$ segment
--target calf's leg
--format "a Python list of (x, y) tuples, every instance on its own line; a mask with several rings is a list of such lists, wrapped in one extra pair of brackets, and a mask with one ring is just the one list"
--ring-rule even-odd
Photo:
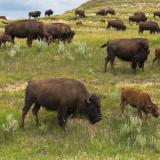
[(110, 59), (108, 55), (105, 59), (105, 60), (104, 72), (108, 71), (107, 70), (107, 65)]
[(41, 106), (40, 104), (36, 103), (35, 104), (35, 105), (33, 109), (32, 110), (33, 115), (35, 119), (36, 125), (37, 126), (39, 126), (39, 123), (38, 112)]
[(65, 131), (65, 126), (68, 116), (67, 111), (66, 113), (66, 109), (65, 111), (62, 107), (62, 109), (59, 109), (58, 114), (58, 121), (60, 128), (61, 126), (64, 131)]

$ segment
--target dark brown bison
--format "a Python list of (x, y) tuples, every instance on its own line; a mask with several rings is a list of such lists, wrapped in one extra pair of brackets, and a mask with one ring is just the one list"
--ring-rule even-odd
[(45, 31), (45, 27), (43, 23), (43, 22), (38, 21), (34, 20), (18, 20), (20, 21), (16, 21), (8, 23), (5, 27), (5, 34), (11, 36), (12, 43), (14, 43), (14, 41), (15, 37), (20, 38), (27, 38), (27, 45), (31, 47), (32, 46), (32, 42), (34, 39), (38, 39), (47, 38), (47, 33)]
[(153, 13), (154, 15), (154, 17), (157, 17), (155, 16), (160, 17), (160, 11), (157, 11)]
[(107, 47), (107, 51), (108, 55), (105, 60), (105, 73), (106, 71), (108, 62), (110, 62), (112, 69), (113, 73), (115, 73), (114, 65), (115, 57), (117, 57), (125, 61), (131, 62), (131, 66), (135, 74), (138, 63), (140, 69), (141, 67), (143, 71), (144, 69), (144, 64), (148, 57), (149, 51), (150, 53), (148, 41), (147, 39), (139, 38), (135, 38), (133, 39), (123, 39), (111, 40), (109, 41), (105, 44), (101, 46), (101, 48), (106, 47)]
[(96, 15), (104, 16), (107, 15), (106, 12), (106, 10), (104, 9), (102, 9), (98, 11), (97, 10)]
[(146, 22), (147, 21), (147, 17), (142, 17), (138, 15), (132, 15), (134, 16), (130, 16), (129, 19), (129, 23), (132, 23), (130, 22), (134, 23), (134, 21), (137, 25), (138, 24), (141, 22)]
[(160, 62), (160, 48), (157, 48), (155, 51), (155, 58), (153, 60), (152, 67), (153, 65), (156, 61)]
[(0, 16), (0, 20), (7, 20), (6, 16)]
[(107, 28), (111, 28), (112, 27), (118, 29), (116, 30), (121, 30), (125, 31), (126, 29), (126, 27), (123, 21), (119, 19), (116, 19), (112, 20), (108, 20), (108, 24)]
[(121, 112), (123, 115), (126, 105), (130, 104), (133, 107), (137, 109), (137, 112), (140, 117), (141, 119), (142, 117), (142, 113), (146, 114), (144, 115), (153, 114), (151, 115), (155, 117), (155, 118), (159, 117), (158, 107), (152, 102), (150, 97), (149, 94), (138, 89), (133, 88), (129, 87), (124, 87), (122, 88), (121, 97), (121, 101), (120, 106)]
[(81, 18), (85, 18), (85, 11), (83, 10), (75, 10), (75, 14), (76, 18), (78, 16)]
[(51, 24), (47, 24), (45, 28), (48, 36), (52, 38), (50, 38), (50, 44), (52, 41), (56, 41), (60, 42), (58, 41), (68, 42), (68, 43), (72, 41), (73, 38), (75, 33), (73, 32), (75, 31), (72, 31), (70, 26), (68, 24), (60, 23), (49, 23)]
[(7, 35), (4, 33), (0, 33), (0, 46), (3, 44), (5, 48), (6, 42), (11, 42), (11, 37)]
[(106, 9), (106, 15), (110, 14), (111, 15), (115, 15), (116, 14), (115, 10), (110, 8), (111, 9)]
[(43, 79), (44, 78), (40, 79), (32, 80), (28, 85), (25, 92), (25, 104), (22, 111), (22, 116), (21, 127), (24, 127), (24, 123), (25, 117), (27, 113), (34, 103), (34, 107), (32, 111), (37, 125), (39, 124), (38, 113), (39, 110), (41, 106), (45, 108), (48, 111), (57, 111), (58, 113), (58, 121), (60, 126), (64, 129), (65, 129), (65, 125), (68, 117), (71, 116), (75, 117), (77, 115), (81, 115), (86, 116), (89, 121), (90, 121), (92, 125), (101, 120), (102, 115), (101, 114), (101, 108), (100, 101), (99, 97), (94, 94), (90, 94), (87, 90), (83, 83), (77, 80), (72, 79), (60, 78), (51, 78)]
[(41, 12), (39, 11), (32, 11), (34, 12), (29, 12), (28, 14), (30, 20), (31, 17), (36, 18), (37, 18), (41, 16)]
[(160, 29), (158, 23), (153, 21), (150, 21), (146, 22), (141, 22), (139, 25), (139, 33), (143, 33), (145, 31), (150, 31), (151, 35), (153, 33), (159, 33), (160, 31)]
[(135, 12), (134, 15), (142, 17), (146, 17), (145, 13), (143, 12)]
[(53, 15), (54, 12), (50, 9), (45, 11), (45, 16), (49, 16)]

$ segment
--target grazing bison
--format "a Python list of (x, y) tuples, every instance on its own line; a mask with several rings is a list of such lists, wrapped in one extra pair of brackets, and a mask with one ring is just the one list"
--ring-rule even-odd
[(106, 12), (106, 10), (104, 9), (102, 9), (98, 11), (97, 10), (96, 15), (104, 16), (107, 15)]
[(81, 18), (85, 18), (85, 11), (83, 10), (75, 10), (75, 14), (76, 18), (78, 16)]
[(20, 21), (16, 21), (8, 23), (5, 27), (5, 34), (11, 36), (12, 43), (14, 43), (14, 41), (15, 37), (20, 38), (27, 38), (27, 45), (31, 47), (32, 45), (33, 38), (34, 39), (47, 38), (47, 33), (45, 31), (45, 27), (43, 23), (43, 22), (38, 21), (34, 20), (18, 20)]
[(153, 114), (151, 115), (155, 117), (155, 118), (159, 117), (158, 107), (152, 102), (150, 97), (148, 93), (142, 91), (134, 88), (128, 87), (124, 87), (122, 88), (121, 97), (121, 101), (120, 106), (121, 112), (123, 115), (126, 105), (130, 104), (133, 107), (137, 109), (138, 115), (139, 115), (141, 119), (142, 117), (142, 113), (146, 114), (144, 115)]
[(70, 26), (68, 24), (60, 23), (51, 23), (46, 25), (46, 30), (47, 34), (51, 37), (50, 42), (58, 40), (58, 42), (60, 41), (67, 42), (68, 42), (68, 43), (72, 41), (73, 38), (75, 33), (73, 32), (75, 31), (72, 31)]
[(140, 69), (141, 67), (143, 71), (144, 69), (144, 62), (147, 60), (149, 52), (150, 52), (149, 47), (148, 40), (143, 38), (135, 38), (133, 39), (123, 39), (111, 40), (109, 41), (105, 44), (101, 46), (101, 48), (106, 47), (107, 47), (108, 56), (106, 57), (105, 62), (105, 73), (106, 71), (108, 62), (110, 62), (113, 73), (115, 73), (114, 65), (115, 57), (117, 57), (125, 61), (131, 62), (131, 66), (134, 72), (136, 72), (137, 64), (138, 64)]
[(134, 14), (135, 16), (146, 17), (145, 13), (143, 12), (135, 12)]
[(5, 47), (6, 42), (11, 42), (11, 37), (7, 35), (4, 33), (0, 33), (0, 47), (3, 43), (4, 47)]
[(7, 20), (6, 16), (0, 16), (0, 20)]
[(160, 62), (160, 48), (157, 48), (155, 51), (155, 58), (153, 60), (152, 67), (153, 65), (156, 61)]
[(138, 24), (141, 22), (146, 22), (147, 21), (147, 17), (142, 17), (138, 15), (132, 15), (134, 16), (130, 16), (129, 19), (129, 23), (132, 23), (130, 22), (134, 23), (134, 21), (137, 25)]
[(126, 30), (126, 26), (125, 26), (123, 21), (119, 19), (115, 19), (113, 20), (108, 20), (108, 24), (107, 28), (111, 28), (112, 27), (118, 29), (116, 30), (121, 30), (125, 31)]
[(46, 79), (42, 79), (32, 80), (28, 85), (25, 92), (25, 103), (24, 107), (22, 111), (22, 116), (21, 127), (24, 127), (24, 123), (25, 117), (27, 113), (34, 103), (34, 107), (32, 111), (37, 125), (39, 124), (38, 113), (39, 110), (41, 106), (45, 108), (48, 111), (57, 111), (58, 113), (58, 121), (60, 126), (64, 129), (65, 129), (65, 125), (68, 117), (72, 115), (73, 115), (74, 118), (76, 115), (81, 115), (86, 116), (89, 121), (90, 121), (92, 125), (101, 120), (102, 115), (101, 114), (101, 108), (100, 101), (99, 97), (94, 94), (90, 94), (87, 90), (83, 83), (77, 80), (72, 79), (60, 78), (50, 78)]
[(53, 15), (54, 12), (50, 9), (45, 11), (45, 16), (49, 16)]
[(160, 31), (160, 29), (158, 23), (153, 21), (150, 21), (146, 22), (141, 22), (139, 25), (139, 34), (144, 32), (145, 31), (150, 31), (151, 35), (153, 33), (157, 33), (155, 32), (159, 33)]
[(41, 12), (39, 11), (32, 11), (34, 12), (29, 12), (28, 14), (30, 20), (31, 17), (36, 18), (37, 18), (41, 16)]
[(115, 15), (116, 14), (115, 10), (110, 8), (111, 9), (107, 9), (106, 11), (106, 15), (110, 14), (111, 15)]
[(153, 13), (154, 15), (154, 17), (157, 17), (155, 16), (160, 17), (160, 11), (157, 11)]

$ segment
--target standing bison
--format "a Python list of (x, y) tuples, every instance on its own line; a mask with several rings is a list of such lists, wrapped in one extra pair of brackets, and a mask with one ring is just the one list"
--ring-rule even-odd
[(30, 12), (28, 13), (29, 19), (32, 17), (36, 19), (37, 18), (41, 16), (41, 12), (39, 11), (32, 11), (34, 12)]
[(43, 22), (38, 21), (34, 20), (18, 20), (20, 21), (16, 21), (8, 23), (5, 27), (5, 34), (10, 36), (11, 38), (12, 43), (14, 43), (14, 41), (15, 37), (20, 38), (27, 38), (27, 42), (28, 46), (32, 47), (32, 42), (34, 39), (38, 39), (47, 38), (47, 33), (45, 31), (45, 27), (43, 23)]
[(141, 22), (146, 22), (147, 21), (147, 17), (143, 17), (138, 15), (132, 15), (134, 16), (130, 16), (129, 19), (129, 23), (132, 23), (130, 22), (134, 23), (134, 21), (137, 25), (138, 24)]
[(151, 115), (155, 117), (155, 118), (159, 117), (158, 107), (152, 102), (150, 97), (149, 94), (138, 89), (133, 88), (129, 87), (124, 87), (122, 88), (121, 97), (121, 102), (120, 106), (121, 112), (123, 115), (126, 105), (130, 104), (133, 107), (137, 109), (137, 112), (140, 118), (142, 118), (142, 113), (146, 114), (144, 115), (153, 114)]
[(70, 26), (66, 24), (62, 23), (49, 23), (51, 24), (47, 24), (45, 28), (48, 36), (51, 37), (50, 40), (49, 44), (52, 41), (56, 41), (56, 39), (59, 43), (59, 41), (68, 42), (68, 43), (72, 41), (73, 38), (75, 33), (73, 32), (75, 31), (72, 31)]
[(96, 16), (97, 15), (105, 16), (109, 14), (111, 15), (115, 15), (116, 13), (114, 9), (108, 8), (110, 9), (102, 9), (96, 12)]
[(157, 11), (153, 13), (154, 15), (154, 19), (156, 16), (160, 18), (160, 11)]
[(49, 18), (52, 14), (53, 16), (53, 11), (50, 9), (45, 11), (45, 16), (49, 16)]
[(113, 73), (115, 73), (114, 65), (115, 57), (119, 57), (118, 58), (128, 62), (131, 62), (131, 66), (134, 72), (136, 72), (137, 65), (138, 63), (140, 69), (141, 67), (144, 71), (144, 62), (147, 60), (149, 52), (150, 52), (149, 47), (148, 41), (147, 39), (139, 38), (136, 38), (132, 39), (125, 39), (111, 40), (109, 41), (105, 44), (101, 46), (101, 48), (106, 47), (107, 47), (108, 56), (106, 57), (105, 62), (105, 73), (107, 69), (107, 65), (109, 61), (110, 62), (112, 69)]
[(54, 111), (58, 112), (58, 122), (61, 128), (62, 127), (65, 131), (65, 125), (69, 116), (73, 115), (74, 118), (77, 115), (81, 115), (86, 116), (89, 121), (90, 121), (92, 125), (101, 120), (102, 115), (101, 114), (101, 108), (100, 101), (99, 97), (94, 94), (90, 94), (87, 90), (83, 83), (77, 80), (72, 79), (60, 78), (50, 78), (46, 79), (42, 79), (32, 80), (28, 85), (25, 92), (25, 103), (24, 107), (22, 111), (22, 116), (21, 127), (24, 127), (24, 123), (25, 117), (27, 113), (34, 103), (34, 107), (32, 111), (34, 116), (35, 116), (36, 125), (39, 125), (38, 112), (41, 106), (45, 108), (48, 111)]
[(126, 27), (123, 21), (119, 19), (116, 19), (112, 20), (108, 20), (108, 24), (107, 28), (111, 28), (112, 27), (118, 29), (116, 30), (121, 30), (125, 31), (126, 29)]
[(85, 11), (83, 10), (75, 10), (75, 14), (76, 18), (78, 16), (81, 18), (85, 18)]
[(159, 33), (160, 31), (160, 29), (158, 23), (153, 21), (150, 21), (146, 22), (141, 22), (139, 25), (139, 34), (144, 32), (145, 31), (150, 31), (151, 35), (153, 33)]
[(106, 14), (106, 10), (104, 9), (102, 9), (98, 11), (97, 10), (96, 15), (105, 16)]

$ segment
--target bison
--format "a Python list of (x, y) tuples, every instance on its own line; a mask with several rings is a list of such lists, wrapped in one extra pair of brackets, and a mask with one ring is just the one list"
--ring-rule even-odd
[(51, 38), (50, 37), (50, 42), (52, 41), (56, 41), (56, 40), (65, 42), (69, 42), (68, 43), (72, 41), (73, 38), (75, 33), (73, 32), (75, 31), (72, 31), (70, 26), (68, 24), (60, 23), (51, 23), (47, 24), (45, 28), (47, 33), (47, 36), (48, 34)]
[(45, 31), (45, 27), (43, 23), (43, 22), (38, 21), (34, 20), (18, 20), (20, 21), (16, 21), (8, 23), (5, 27), (5, 34), (11, 36), (11, 40), (13, 44), (14, 42), (15, 37), (20, 38), (27, 38), (27, 42), (28, 46), (32, 47), (32, 43), (33, 39), (38, 39), (47, 38), (47, 33)]
[(39, 11), (32, 11), (34, 12), (30, 12), (28, 13), (29, 19), (32, 17), (36, 19), (37, 18), (41, 16), (41, 12)]
[(4, 33), (0, 33), (0, 47), (3, 43), (4, 47), (5, 47), (6, 42), (11, 42), (11, 37), (7, 35)]
[(135, 38), (131, 39), (123, 39), (111, 40), (109, 41), (105, 44), (100, 47), (102, 48), (107, 47), (108, 56), (105, 59), (105, 63), (104, 70), (106, 73), (107, 67), (108, 62), (110, 62), (113, 73), (115, 73), (114, 65), (115, 57), (119, 57), (118, 58), (128, 62), (131, 62), (131, 66), (133, 70), (134, 74), (136, 72), (137, 64), (138, 64), (140, 69), (144, 70), (144, 64), (148, 57), (149, 51), (150, 53), (149, 47), (148, 40), (143, 38)]
[(142, 117), (143, 119), (142, 114), (143, 113), (147, 116), (149, 114), (150, 114), (154, 117), (156, 118), (159, 117), (158, 107), (152, 102), (150, 97), (149, 94), (138, 89), (133, 88), (129, 87), (124, 87), (122, 88), (121, 97), (121, 101), (120, 106), (121, 114), (123, 114), (125, 109), (126, 105), (130, 104), (133, 107), (137, 109), (137, 112), (141, 119)]
[(157, 48), (155, 51), (155, 58), (153, 60), (152, 65), (153, 67), (153, 65), (156, 61), (160, 62), (160, 48)]
[(129, 19), (129, 23), (132, 23), (130, 22), (134, 23), (134, 21), (137, 25), (138, 24), (141, 22), (146, 22), (147, 21), (147, 17), (142, 17), (138, 15), (132, 15), (134, 16), (130, 16)]
[(154, 15), (154, 19), (157, 15), (157, 17), (160, 17), (160, 11), (157, 11), (153, 13)]
[(100, 121), (102, 117), (101, 112), (101, 108), (100, 99), (97, 95), (93, 94), (90, 94), (83, 83), (77, 80), (64, 78), (41, 78), (39, 79), (31, 80), (28, 85), (25, 92), (25, 104), (23, 108), (22, 113), (21, 127), (24, 127), (25, 116), (33, 104), (34, 104), (33, 110), (32, 111), (35, 118), (36, 124), (37, 125), (39, 125), (38, 112), (41, 106), (45, 108), (48, 111), (54, 111), (58, 112), (58, 122), (60, 127), (65, 130), (65, 125), (69, 116), (71, 116), (75, 117), (78, 115), (82, 115), (86, 117), (90, 122), (91, 124), (95, 124), (96, 122)]
[(53, 15), (54, 12), (50, 9), (45, 11), (45, 16), (49, 16)]
[(76, 18), (78, 16), (81, 18), (85, 18), (85, 11), (83, 10), (75, 10), (75, 14)]
[(118, 29), (116, 30), (121, 30), (125, 31), (126, 30), (126, 26), (125, 26), (123, 21), (119, 19), (114, 19), (116, 20), (108, 20), (108, 24), (107, 28), (108, 28), (112, 27)]
[(134, 14), (135, 16), (146, 17), (145, 13), (143, 12), (135, 12)]
[(155, 32), (159, 33), (160, 31), (160, 29), (158, 23), (153, 21), (150, 21), (146, 22), (141, 22), (139, 25), (139, 34), (144, 32), (145, 31), (150, 31), (151, 35), (153, 33), (157, 33)]
[(96, 15), (104, 16), (107, 15), (106, 12), (106, 10), (104, 9), (102, 9), (98, 11), (97, 10)]
[(115, 15), (116, 14), (115, 10), (110, 8), (111, 9), (107, 9), (106, 11), (106, 15), (110, 14), (111, 15)]

